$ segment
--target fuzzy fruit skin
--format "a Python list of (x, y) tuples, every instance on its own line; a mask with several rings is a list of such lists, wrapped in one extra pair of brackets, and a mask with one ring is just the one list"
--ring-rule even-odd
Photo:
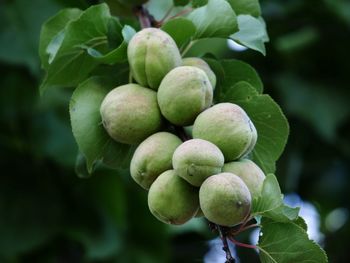
[(102, 122), (107, 132), (115, 141), (127, 144), (137, 144), (141, 142), (146, 138), (160, 129), (162, 125), (162, 117), (157, 103), (156, 92), (154, 91), (136, 84), (129, 84), (120, 86), (112, 90), (107, 94), (102, 103), (100, 109), (100, 113), (102, 118)]
[(151, 212), (156, 218), (165, 223), (169, 224), (180, 225), (185, 223), (193, 217), (194, 217), (199, 208), (198, 190), (176, 175), (175, 170), (168, 170), (160, 175), (151, 186), (148, 195), (148, 205)]
[(181, 66), (172, 70), (165, 76), (160, 85), (157, 96), (160, 109), (164, 117), (172, 123), (181, 126), (186, 126), (192, 124), (198, 114), (207, 108), (212, 104), (213, 96), (213, 90), (209, 80), (204, 71), (196, 67), (190, 66)]
[(251, 196), (249, 190), (241, 178), (231, 173), (219, 173), (221, 174), (213, 175), (205, 180), (202, 185), (199, 192), (200, 206), (206, 218), (213, 223), (223, 226), (233, 226), (243, 221), (250, 211), (251, 205)]
[(254, 125), (244, 110), (236, 104), (228, 103), (219, 103), (199, 114), (193, 125), (193, 137), (207, 140), (217, 145), (224, 154), (226, 162), (235, 160), (248, 154), (254, 148), (257, 136), (257, 133)]
[(216, 76), (207, 63), (207, 62), (200, 58), (194, 57), (187, 57), (189, 58), (184, 58), (182, 61), (182, 65), (185, 66), (193, 66), (201, 69), (206, 73), (214, 91), (216, 84)]
[(211, 143), (207, 141), (199, 139), (191, 139), (181, 144), (175, 151), (172, 160), (173, 165), (174, 169), (178, 175), (194, 186), (199, 187), (207, 177), (208, 177), (221, 172), (224, 164), (224, 157), (222, 153), (218, 147)]
[(146, 28), (135, 34), (129, 42), (127, 51), (128, 59), (132, 74), (135, 79), (140, 85), (149, 87), (152, 89), (157, 90), (161, 81), (168, 72), (174, 68), (181, 65), (181, 56), (174, 40), (165, 32), (156, 28)]
[(182, 142), (178, 137), (170, 133), (166, 132), (159, 132), (152, 135), (145, 140), (139, 145), (135, 151), (130, 164), (130, 172), (133, 179), (142, 187), (147, 190), (149, 189), (151, 185), (158, 176), (162, 173), (167, 170), (172, 169), (172, 157), (175, 150)]
[(264, 172), (252, 161), (248, 159), (243, 159), (243, 160), (226, 163), (223, 168), (223, 172), (227, 172), (232, 173), (240, 177), (244, 182), (248, 188), (251, 194), (252, 198), (252, 199), (256, 198), (260, 196), (265, 176)]

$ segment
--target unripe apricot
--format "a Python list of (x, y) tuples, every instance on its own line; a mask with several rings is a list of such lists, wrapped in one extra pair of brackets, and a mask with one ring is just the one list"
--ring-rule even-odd
[(193, 66), (202, 69), (207, 75), (213, 89), (215, 89), (216, 83), (216, 76), (212, 70), (211, 69), (207, 62), (200, 58), (194, 57), (187, 57), (189, 58), (184, 58), (182, 61), (182, 65), (185, 66)]
[(176, 175), (174, 170), (168, 170), (160, 175), (153, 183), (149, 189), (148, 198), (148, 205), (151, 212), (156, 218), (165, 223), (177, 225), (184, 224), (193, 217), (194, 217), (197, 212), (199, 207), (198, 190)]
[(174, 40), (165, 32), (156, 28), (147, 28), (140, 31), (133, 36), (128, 45), (127, 54), (131, 71), (134, 78), (140, 85), (149, 87), (152, 89), (157, 90), (161, 81), (168, 72), (174, 68), (181, 65), (181, 56)]
[(224, 154), (226, 162), (235, 160), (248, 154), (254, 147), (257, 137), (257, 133), (254, 125), (244, 110), (236, 104), (228, 103), (219, 103), (201, 113), (196, 119), (193, 126), (193, 137), (207, 140), (217, 145)]
[(207, 141), (199, 139), (193, 139), (187, 141), (183, 143), (175, 150), (172, 161), (174, 170), (175, 170), (177, 175), (181, 177), (194, 186), (199, 187), (207, 177), (221, 172), (224, 164), (224, 157), (222, 153), (218, 147), (211, 143)]
[(256, 198), (260, 196), (265, 176), (264, 172), (252, 161), (248, 159), (243, 159), (243, 160), (226, 163), (223, 168), (223, 172), (229, 172), (234, 174), (240, 177), (244, 182), (248, 188), (251, 194), (252, 198), (252, 199)]
[(100, 109), (103, 124), (107, 132), (115, 141), (128, 144), (135, 144), (139, 143), (152, 134), (156, 132), (161, 128), (162, 122), (162, 117), (157, 103), (156, 92), (136, 84), (129, 84), (120, 86), (112, 90), (107, 94), (102, 103)]
[(199, 194), (200, 206), (206, 218), (213, 223), (223, 226), (233, 226), (243, 221), (250, 212), (251, 204), (251, 196), (247, 187), (241, 178), (231, 173), (219, 173), (221, 174), (213, 175), (205, 180), (200, 188)]
[(181, 126), (186, 126), (192, 124), (197, 115), (212, 104), (213, 96), (213, 90), (209, 80), (205, 72), (197, 67), (187, 66), (181, 66), (172, 70), (165, 76), (160, 85), (157, 96), (160, 109), (164, 117), (172, 123)]
[(178, 137), (170, 133), (166, 132), (159, 132), (152, 135), (142, 142), (137, 148), (132, 158), (130, 165), (130, 172), (132, 177), (139, 185), (145, 189), (149, 189), (151, 185), (158, 176), (162, 173), (167, 170), (172, 169), (172, 157), (175, 150), (182, 142)]

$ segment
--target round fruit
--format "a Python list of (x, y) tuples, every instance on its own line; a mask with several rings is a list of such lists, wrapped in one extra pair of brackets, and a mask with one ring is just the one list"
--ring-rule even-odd
[(158, 92), (158, 101), (162, 114), (173, 124), (181, 126), (186, 126), (192, 124), (197, 115), (212, 104), (213, 96), (213, 90), (209, 80), (204, 71), (196, 67), (188, 66), (181, 66), (172, 70), (165, 76), (160, 85)]
[(132, 158), (130, 165), (130, 172), (133, 179), (142, 187), (146, 189), (149, 189), (151, 185), (158, 176), (165, 171), (172, 168), (172, 157), (175, 150), (182, 142), (178, 137), (170, 133), (166, 132), (159, 132), (152, 135), (142, 142), (137, 148)]
[(247, 187), (239, 177), (231, 173), (219, 173), (221, 174), (214, 175), (206, 179), (203, 183), (200, 189), (199, 194), (200, 206), (206, 218), (213, 223), (224, 226), (233, 226), (243, 221), (250, 212), (251, 202), (251, 196)]
[(177, 174), (191, 184), (198, 187), (202, 184), (205, 179), (210, 176), (221, 172), (224, 164), (224, 157), (222, 153), (218, 147), (211, 143), (207, 141), (199, 139), (193, 139), (187, 141), (182, 144), (175, 150), (172, 161), (173, 167)]
[(201, 69), (206, 73), (211, 84), (213, 89), (215, 89), (216, 83), (216, 76), (207, 63), (207, 62), (200, 58), (194, 57), (187, 57), (189, 58), (184, 58), (182, 61), (182, 65), (185, 66), (193, 66)]
[(161, 81), (168, 72), (174, 68), (181, 65), (181, 56), (174, 40), (165, 32), (156, 28), (147, 28), (140, 31), (133, 36), (128, 45), (127, 54), (132, 74), (135, 79), (140, 85), (149, 87), (155, 90), (157, 90)]
[(262, 188), (264, 179), (265, 179), (265, 175), (263, 171), (252, 161), (248, 159), (243, 159), (243, 160), (226, 163), (223, 168), (223, 172), (227, 172), (232, 173), (240, 177), (244, 182), (248, 188), (251, 194), (252, 198), (253, 199), (259, 196), (261, 193)]
[(176, 175), (174, 170), (168, 170), (160, 175), (151, 186), (148, 195), (148, 203), (150, 211), (156, 218), (165, 223), (178, 225), (183, 224), (195, 216), (199, 207), (198, 194), (198, 190)]
[(162, 117), (157, 103), (156, 92), (136, 84), (128, 84), (116, 88), (112, 90), (107, 94), (102, 103), (100, 109), (103, 124), (107, 132), (115, 141), (128, 144), (135, 144), (139, 143), (152, 134), (156, 132), (161, 128), (162, 122)]
[(254, 147), (256, 141), (257, 135), (256, 129), (246, 113), (242, 108), (235, 104), (229, 103), (219, 103), (199, 114), (193, 125), (193, 137), (207, 140), (218, 146), (223, 153), (226, 161), (233, 161), (249, 153)]

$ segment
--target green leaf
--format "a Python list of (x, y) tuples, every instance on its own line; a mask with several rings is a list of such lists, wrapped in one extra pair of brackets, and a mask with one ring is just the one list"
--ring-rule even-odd
[(100, 4), (89, 8), (82, 13), (79, 18), (67, 24), (63, 41), (58, 50), (56, 55), (51, 64), (49, 64), (46, 76), (40, 88), (42, 94), (47, 88), (57, 86), (74, 86), (80, 83), (89, 76), (89, 74), (99, 63), (111, 63), (114, 61), (122, 61), (126, 53), (125, 44), (119, 47), (110, 53), (105, 57), (97, 55), (98, 53), (103, 53), (107, 52), (109, 48), (108, 33), (110, 29), (111, 21), (116, 26), (115, 19), (110, 14), (107, 4)]
[(224, 0), (209, 0), (207, 5), (201, 7), (194, 10), (188, 17), (194, 24), (197, 29), (195, 36), (196, 39), (203, 38), (223, 37), (225, 38), (237, 31), (237, 20), (235, 12), (232, 9), (229, 3)]
[(244, 14), (248, 14), (253, 16), (258, 17), (261, 15), (261, 11), (259, 1), (257, 0), (227, 0), (230, 4), (232, 8), (236, 13), (238, 15)]
[(313, 241), (309, 239), (307, 233), (302, 228), (295, 224), (291, 223), (286, 223), (274, 222), (267, 219), (263, 219), (260, 239), (257, 247), (260, 251), (260, 259), (262, 263), (289, 263), (293, 262), (304, 263), (323, 263), (328, 262), (326, 254), (320, 246)]
[(245, 62), (239, 60), (231, 59), (229, 60), (222, 60), (221, 62), (224, 72), (224, 79), (220, 81), (220, 93), (224, 96), (227, 91), (232, 87), (239, 82), (244, 81), (248, 83), (255, 88), (258, 93), (263, 93), (263, 84), (258, 74), (254, 68)]
[(239, 31), (231, 35), (230, 38), (247, 47), (254, 50), (258, 51), (264, 55), (266, 55), (265, 44), (269, 40), (266, 29), (266, 26), (262, 18), (258, 19), (250, 15), (239, 15), (237, 18)]
[(268, 95), (264, 94), (259, 94), (248, 82), (239, 82), (227, 91), (225, 97), (220, 100), (222, 101), (235, 103), (241, 106), (247, 113), (253, 122), (257, 130), (258, 138), (256, 145), (252, 153), (252, 158), (262, 169), (266, 173), (274, 173), (275, 169), (275, 163), (282, 153), (287, 142), (289, 131), (289, 126), (286, 118), (277, 103)]
[(261, 195), (257, 198), (253, 200), (252, 207), (252, 214), (255, 215), (261, 215), (265, 213), (273, 210), (279, 207), (283, 204), (282, 194), (280, 189), (279, 184), (276, 178), (273, 174), (268, 174), (264, 180)]
[(193, 23), (189, 20), (185, 18), (179, 17), (181, 18), (172, 19), (165, 23), (161, 28), (163, 30), (169, 34), (175, 41), (179, 49), (180, 48), (181, 48), (183, 44), (184, 44), (189, 41), (196, 31), (196, 28)]
[(192, 3), (193, 8), (197, 8), (205, 5), (208, 3), (208, 0), (193, 0), (191, 1)]
[(173, 0), (174, 6), (183, 6), (187, 5), (190, 1), (191, 0)]
[(103, 99), (110, 89), (116, 85), (109, 80), (101, 77), (93, 77), (84, 82), (74, 91), (70, 105), (70, 110), (71, 122), (73, 134), (78, 144), (80, 150), (86, 159), (88, 171), (91, 174), (93, 166), (97, 161), (101, 160), (106, 164), (114, 168), (125, 168), (129, 163), (131, 154), (133, 150), (133, 146), (118, 143), (111, 139), (103, 127), (99, 109)]
[(65, 33), (65, 26), (71, 21), (77, 19), (81, 15), (82, 11), (78, 9), (74, 8), (70, 8), (68, 9), (64, 9), (59, 12), (43, 24), (40, 35), (39, 54), (43, 68), (47, 69), (49, 65), (49, 60), (53, 60), (57, 52), (63, 41)]
[(297, 220), (299, 213), (300, 208), (299, 207), (293, 208), (288, 206), (284, 204), (282, 204), (282, 205), (270, 211), (263, 213), (263, 217), (267, 217), (275, 221), (282, 222), (288, 222), (292, 221)]

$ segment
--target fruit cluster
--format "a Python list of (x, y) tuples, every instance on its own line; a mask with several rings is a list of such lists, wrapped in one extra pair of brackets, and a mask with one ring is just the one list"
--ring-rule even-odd
[[(265, 175), (259, 167), (246, 157), (253, 149), (257, 140), (257, 131), (245, 111), (236, 104), (228, 103), (213, 104), (213, 93), (216, 83), (216, 76), (206, 62), (199, 58), (182, 58), (174, 40), (164, 31), (154, 28), (147, 28), (136, 33), (130, 41), (128, 47), (128, 59), (132, 76), (137, 83), (127, 84), (111, 90), (102, 102), (100, 110), (103, 124), (109, 135), (118, 142), (129, 144), (139, 144), (131, 160), (130, 169), (131, 176), (139, 185), (148, 190), (148, 206), (153, 215), (163, 222), (171, 224), (183, 224), (195, 216), (204, 216), (212, 222), (224, 226), (232, 226), (241, 222), (250, 212), (252, 198), (259, 195)], [(179, 129), (194, 139), (181, 140), (178, 135)]]

